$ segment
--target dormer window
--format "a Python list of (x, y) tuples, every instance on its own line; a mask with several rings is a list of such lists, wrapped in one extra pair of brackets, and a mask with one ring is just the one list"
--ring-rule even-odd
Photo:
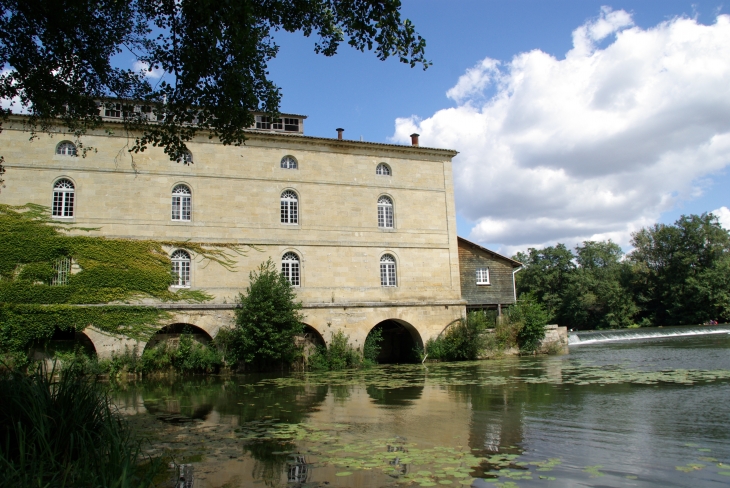
[(300, 121), (296, 118), (284, 118), (284, 130), (287, 131), (299, 132)]
[(301, 129), (302, 124), (300, 118), (290, 117), (286, 117), (274, 119), (268, 116), (262, 115), (257, 115), (255, 118), (255, 128), (262, 130), (270, 130), (288, 132), (302, 132)]
[(122, 106), (118, 102), (113, 104), (109, 104), (105, 106), (104, 116), (112, 118), (121, 118), (122, 114)]

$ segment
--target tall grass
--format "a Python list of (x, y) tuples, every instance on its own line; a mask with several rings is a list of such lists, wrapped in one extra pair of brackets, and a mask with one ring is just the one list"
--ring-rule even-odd
[(0, 483), (0, 487), (29, 488), (102, 487), (117, 488), (150, 487), (152, 478), (160, 469), (161, 460), (145, 459), (141, 452), (140, 442), (136, 440), (126, 423), (117, 415), (105, 391), (98, 384), (75, 375), (72, 368), (60, 371), (57, 376), (55, 370), (47, 371), (42, 365), (30, 375), (7, 371), (0, 379)]

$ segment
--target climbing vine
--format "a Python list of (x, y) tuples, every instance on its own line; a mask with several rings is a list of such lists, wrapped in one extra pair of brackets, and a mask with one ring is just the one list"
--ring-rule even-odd
[[(167, 248), (187, 249), (196, 259), (216, 263), (231, 271), (235, 268), (235, 254), (243, 255), (241, 247), (234, 245), (212, 245), (189, 242), (116, 239), (78, 234), (78, 231), (91, 231), (96, 229), (82, 228), (53, 220), (47, 208), (32, 203), (21, 206), (0, 205), (0, 354), (17, 356), (27, 352), (32, 344), (50, 340), (56, 329), (82, 331), (91, 325), (104, 332), (143, 340), (149, 337), (170, 314), (164, 310), (141, 304), (144, 299), (167, 302), (204, 302), (212, 297), (203, 291), (183, 289), (172, 292), (169, 287), (174, 282)], [(58, 264), (61, 259), (73, 263), (60, 285)]]

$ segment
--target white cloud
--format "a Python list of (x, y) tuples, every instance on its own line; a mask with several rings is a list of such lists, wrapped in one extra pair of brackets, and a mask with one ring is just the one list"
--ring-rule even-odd
[(572, 245), (583, 240), (611, 238), (624, 246), (630, 242), (630, 233), (650, 224), (678, 202), (699, 196), (708, 177), (730, 164), (730, 16), (718, 16), (714, 25), (703, 25), (691, 18), (675, 18), (648, 29), (635, 27), (629, 13), (602, 8), (599, 16), (573, 31), (574, 47), (560, 60), (539, 50), (516, 55), (508, 64), (488, 58), (466, 72), (446, 94), (458, 104), (424, 119), (414, 117), (397, 119), (393, 141), (407, 143), (412, 132), (420, 133), (422, 145), (453, 148), (461, 152), (453, 161), (457, 209), (466, 219), (476, 222), (469, 237), (483, 243), (501, 243), (503, 252), (560, 242)]
[(147, 78), (156, 79), (160, 78), (164, 74), (163, 70), (159, 69), (155, 69), (149, 70), (149, 64), (138, 60), (133, 63), (133, 68), (132, 66), (133, 71), (143, 73)]
[(721, 226), (725, 229), (730, 231), (730, 208), (724, 206), (712, 211), (711, 213), (717, 216)]
[[(12, 113), (19, 114), (29, 114), (29, 106), (23, 106), (21, 100), (19, 96), (16, 96), (12, 98), (4, 98), (0, 99), (0, 107), (5, 110), (11, 109)], [(12, 71), (9, 69), (5, 69), (0, 72), (0, 77), (5, 77)]]
[(488, 58), (486, 58), (474, 67), (467, 70), (465, 74), (460, 77), (456, 85), (447, 91), (445, 95), (459, 103), (470, 96), (479, 95), (489, 85), (498, 74), (499, 61)]

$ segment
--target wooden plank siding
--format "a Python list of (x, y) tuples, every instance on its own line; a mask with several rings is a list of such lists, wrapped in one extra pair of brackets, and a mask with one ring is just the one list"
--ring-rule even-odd
[[(517, 268), (521, 267), (521, 263), (500, 255), (467, 240), (459, 237), (458, 242), (461, 288), (462, 297), (467, 303), (467, 309), (495, 308), (499, 305), (508, 305), (514, 303), (514, 278), (513, 271)], [(477, 285), (476, 272), (477, 268), (489, 268), (490, 285)]]

